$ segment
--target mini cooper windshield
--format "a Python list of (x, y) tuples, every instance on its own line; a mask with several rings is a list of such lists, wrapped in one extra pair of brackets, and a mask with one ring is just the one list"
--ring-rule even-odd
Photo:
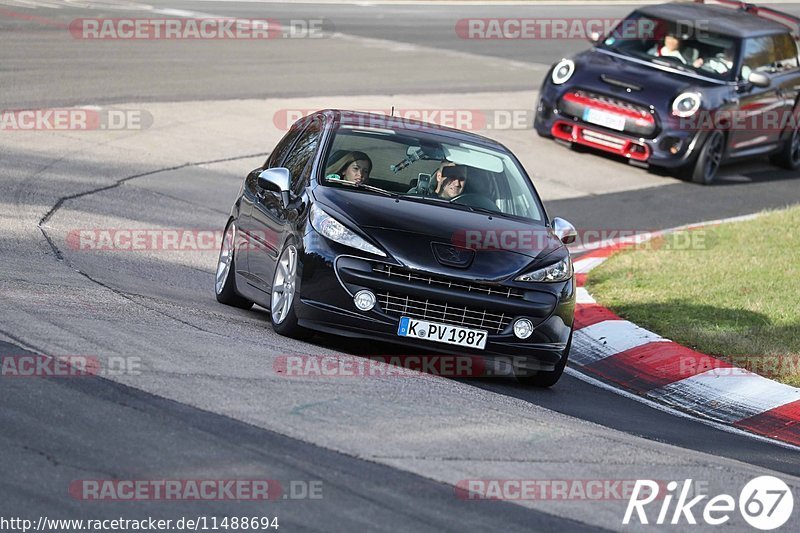
[(740, 48), (740, 39), (712, 32), (705, 27), (704, 21), (671, 21), (634, 12), (620, 23), (602, 42), (601, 48), (612, 51), (657, 65), (670, 67), (683, 72), (700, 75), (723, 81), (733, 81)]
[(415, 131), (367, 127), (345, 126), (338, 129), (325, 159), (322, 183), (327, 186), (353, 188), (366, 194), (389, 195), (413, 201), (436, 203), (448, 208), (473, 211), (506, 217), (523, 219), (544, 224), (543, 210), (527, 176), (513, 156), (502, 150)]

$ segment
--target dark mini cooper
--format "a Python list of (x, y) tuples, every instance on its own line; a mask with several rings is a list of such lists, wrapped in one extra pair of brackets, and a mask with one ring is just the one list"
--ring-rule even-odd
[(575, 228), (562, 219), (548, 217), (536, 191), (517, 158), (499, 143), (480, 136), (429, 124), (364, 113), (324, 110), (296, 122), (262, 166), (252, 171), (245, 179), (227, 222), (216, 275), (216, 295), (219, 302), (247, 309), (256, 303), (269, 310), (273, 327), (279, 334), (300, 338), (314, 331), (400, 343), (428, 350), (483, 356), (507, 356), (518, 378), (533, 385), (552, 386), (561, 376), (570, 351), (576, 290), (571, 260), (565, 245), (575, 239)]
[(800, 165), (800, 137), (798, 133), (798, 94), (800, 90), (800, 69), (798, 65), (797, 29), (799, 19), (773, 10), (725, 0), (726, 6), (712, 6), (699, 3), (674, 3), (641, 7), (622, 21), (606, 36), (593, 35), (594, 48), (556, 63), (543, 81), (534, 126), (540, 135), (622, 156), (641, 164), (672, 169), (698, 183), (707, 184), (714, 182), (720, 164), (733, 159), (769, 155), (773, 163), (795, 171)]

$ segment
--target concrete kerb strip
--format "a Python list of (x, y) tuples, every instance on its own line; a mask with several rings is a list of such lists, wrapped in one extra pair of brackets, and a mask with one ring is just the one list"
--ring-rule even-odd
[(800, 447), (800, 389), (782, 384), (708, 355), (700, 353), (671, 341), (619, 317), (609, 309), (597, 303), (585, 287), (586, 275), (613, 254), (630, 247), (673, 232), (754, 219), (758, 214), (683, 226), (627, 238), (605, 241), (598, 245), (572, 249), (573, 253), (590, 250), (574, 262), (578, 292), (571, 364), (578, 371), (611, 383), (645, 398), (701, 418)]

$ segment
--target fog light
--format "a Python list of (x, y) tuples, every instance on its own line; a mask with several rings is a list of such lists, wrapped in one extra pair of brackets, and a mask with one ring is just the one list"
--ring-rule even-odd
[(514, 324), (514, 332), (515, 336), (519, 338), (524, 340), (531, 336), (533, 329), (533, 325), (531, 321), (525, 318), (517, 320)]
[(359, 290), (354, 296), (354, 303), (357, 308), (362, 311), (369, 311), (375, 306), (376, 300), (375, 294), (368, 290)]

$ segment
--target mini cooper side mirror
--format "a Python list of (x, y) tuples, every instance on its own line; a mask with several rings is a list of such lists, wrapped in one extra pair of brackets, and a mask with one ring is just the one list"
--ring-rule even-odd
[(259, 188), (266, 190), (280, 193), (284, 209), (289, 205), (290, 171), (286, 168), (278, 167), (265, 170), (260, 173), (257, 180)]
[(747, 79), (748, 82), (757, 87), (764, 88), (768, 87), (770, 84), (770, 78), (765, 74), (761, 72), (751, 72)]
[(552, 221), (553, 230), (556, 236), (560, 239), (563, 244), (570, 244), (575, 242), (577, 238), (577, 230), (571, 223), (559, 217), (555, 217)]
[(595, 31), (594, 31), (589, 34), (588, 39), (591, 43), (596, 45), (597, 44), (601, 41), (602, 37), (602, 36), (599, 32)]

